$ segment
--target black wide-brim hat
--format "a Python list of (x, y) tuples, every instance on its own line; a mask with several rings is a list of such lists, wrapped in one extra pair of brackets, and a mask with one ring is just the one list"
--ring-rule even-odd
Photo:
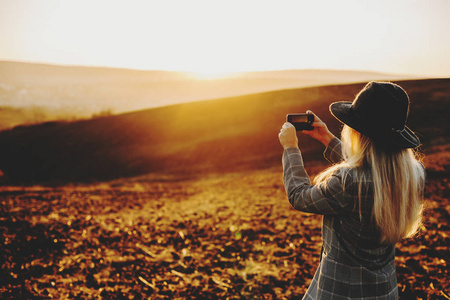
[(409, 98), (406, 92), (398, 85), (387, 82), (369, 82), (359, 93), (353, 102), (343, 101), (330, 104), (330, 112), (341, 122), (347, 125), (357, 131), (373, 139), (376, 144), (391, 150), (414, 148), (420, 145), (420, 139), (406, 126), (406, 122), (409, 111)]

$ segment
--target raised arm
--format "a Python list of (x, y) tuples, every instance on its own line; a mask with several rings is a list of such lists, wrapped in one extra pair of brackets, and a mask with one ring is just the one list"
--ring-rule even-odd
[[(284, 184), (289, 201), (293, 208), (301, 211), (318, 214), (337, 214), (342, 212), (342, 210), (348, 206), (350, 197), (344, 195), (344, 191), (347, 191), (343, 187), (344, 182), (343, 177), (346, 170), (342, 169), (338, 170), (322, 184), (318, 185), (312, 185), (308, 175), (304, 167), (300, 151), (298, 148), (287, 148), (283, 154), (283, 178)], [(346, 185), (350, 182), (346, 180)]]
[[(347, 206), (349, 197), (344, 197), (344, 190), (342, 177), (343, 173), (340, 171), (329, 178), (325, 184), (317, 185), (312, 185), (304, 167), (301, 153), (298, 147), (298, 141), (295, 129), (293, 125), (289, 123), (285, 123), (282, 127), (279, 134), (280, 142), (284, 149), (283, 158), (283, 165), (284, 173), (283, 178), (286, 191), (289, 201), (294, 208), (301, 211), (319, 214), (336, 214), (340, 212)], [(325, 152), (330, 154), (330, 158), (340, 159), (340, 141), (333, 135), (328, 130), (325, 124), (318, 117), (313, 125), (314, 129), (309, 135), (323, 143), (328, 148)]]

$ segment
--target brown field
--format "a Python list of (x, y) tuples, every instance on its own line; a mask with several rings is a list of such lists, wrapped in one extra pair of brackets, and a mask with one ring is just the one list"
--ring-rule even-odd
[[(129, 298), (173, 299), (178, 298), (291, 299), (300, 298), (305, 291), (318, 264), (320, 249), (320, 217), (298, 212), (292, 209), (285, 197), (278, 168), (261, 171), (252, 171), (211, 176), (199, 180), (171, 181), (145, 177), (77, 187), (12, 189), (3, 187), (1, 220), (2, 240), (1, 254), (2, 264), (0, 294), (2, 298), (101, 298), (106, 299)], [(399, 243), (397, 249), (397, 269), (401, 299), (445, 299), (449, 297), (448, 267), (450, 227), (448, 223), (450, 210), (448, 179), (431, 179), (427, 186), (427, 208), (424, 228), (418, 238)]]
[[(325, 120), (333, 132), (339, 133), (339, 126), (326, 112), (331, 101), (351, 99), (363, 84), (290, 90), (187, 104), (79, 122), (45, 124), (0, 132), (0, 169), (4, 174), (0, 194), (1, 269), (0, 278), (0, 298), (39, 299), (45, 298), (162, 299), (190, 298), (207, 299), (298, 299), (304, 294), (318, 264), (321, 244), (320, 229), (321, 217), (294, 211), (286, 199), (281, 178), (281, 148), (278, 143), (277, 134), (286, 114), (311, 109)], [(448, 279), (449, 245), (449, 171), (450, 153), (448, 112), (450, 89), (450, 80), (426, 80), (400, 83), (409, 91), (412, 100), (410, 125), (421, 137), (428, 176), (424, 225), (418, 237), (397, 244), (397, 265), (400, 299), (450, 299), (450, 283)], [(300, 142), (308, 172), (313, 176), (325, 166), (321, 146), (301, 135)]]

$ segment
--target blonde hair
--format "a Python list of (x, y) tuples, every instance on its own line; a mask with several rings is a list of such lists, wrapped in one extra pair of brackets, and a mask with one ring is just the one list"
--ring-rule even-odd
[[(345, 125), (341, 134), (344, 161), (320, 173), (314, 180), (315, 184), (324, 184), (331, 175), (343, 167), (352, 169), (352, 175), (358, 184), (358, 193), (360, 217), (361, 217), (361, 199), (366, 191), (364, 183), (371, 180), (373, 183), (374, 199), (372, 213), (372, 218), (380, 233), (380, 243), (394, 243), (404, 238), (413, 236), (420, 227), (423, 208), (423, 192), (425, 177), (424, 170), (418, 159), (418, 154), (411, 149), (404, 149), (396, 151), (387, 151), (377, 146), (372, 139)], [(345, 178), (348, 173), (344, 173), (343, 187), (345, 187)]]

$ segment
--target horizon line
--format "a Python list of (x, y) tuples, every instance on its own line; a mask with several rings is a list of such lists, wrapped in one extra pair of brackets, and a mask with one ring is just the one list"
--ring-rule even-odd
[(60, 67), (90, 68), (124, 70), (150, 72), (154, 71), (157, 72), (168, 72), (188, 74), (194, 74), (221, 73), (224, 77), (241, 74), (250, 73), (276, 72), (297, 71), (325, 71), (348, 72), (360, 72), (394, 76), (404, 76), (422, 78), (446, 78), (446, 77), (424, 74), (399, 73), (386, 71), (365, 69), (351, 69), (343, 68), (345, 69), (333, 68), (296, 68), (264, 69), (241, 71), (238, 70), (234, 71), (220, 71), (214, 72), (189, 70), (159, 69), (152, 69), (128, 67), (105, 65), (95, 65), (73, 64), (59, 63), (39, 61), (16, 60), (4, 59), (0, 58), (0, 62), (15, 63)]

